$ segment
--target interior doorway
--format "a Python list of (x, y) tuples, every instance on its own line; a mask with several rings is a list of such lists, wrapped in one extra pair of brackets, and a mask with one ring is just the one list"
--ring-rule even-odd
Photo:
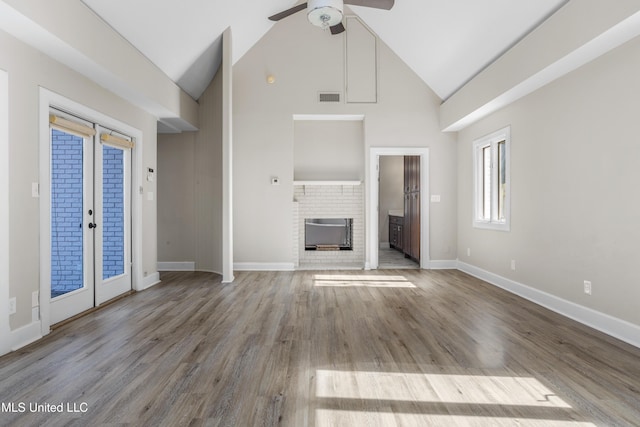
[[(429, 213), (428, 171), (429, 148), (387, 148), (370, 148), (369, 159), (369, 172), (368, 231), (367, 255), (369, 260), (367, 267), (371, 269), (390, 268), (396, 265), (400, 268), (429, 268), (429, 244), (428, 235)], [(402, 188), (398, 187), (395, 201), (390, 205), (381, 198), (381, 158), (383, 165), (390, 159), (392, 164), (395, 157), (395, 163), (402, 161)], [(393, 265), (385, 256), (394, 255)], [(404, 226), (404, 221), (408, 221), (408, 230)], [(412, 229), (413, 238), (407, 233)], [(385, 242), (385, 234), (389, 241)], [(396, 176), (396, 182), (401, 180)], [(398, 201), (401, 195), (402, 202)]]
[(378, 216), (379, 220), (378, 259), (378, 269), (402, 269), (419, 268), (420, 252), (420, 233), (419, 188), (419, 156), (379, 156), (379, 203)]

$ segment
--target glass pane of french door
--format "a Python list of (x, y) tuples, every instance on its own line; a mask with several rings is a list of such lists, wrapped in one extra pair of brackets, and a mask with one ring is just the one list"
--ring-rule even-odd
[(52, 128), (51, 143), (51, 292), (52, 299), (82, 288), (86, 285), (84, 278), (84, 236), (83, 219), (84, 205), (84, 181), (83, 177), (84, 163), (84, 138)]
[(93, 199), (93, 138), (85, 138), (53, 128), (50, 135), (50, 253), (50, 323), (54, 324), (73, 316), (94, 306), (94, 232), (93, 221), (94, 215), (92, 203)]
[(106, 280), (121, 275), (125, 273), (125, 188), (125, 152), (121, 149), (103, 145), (103, 170), (102, 189), (103, 209), (102, 213), (103, 221), (103, 230), (102, 279)]
[(130, 179), (131, 159), (131, 149), (112, 146), (105, 143), (96, 142), (95, 177), (96, 220), (99, 224), (95, 232), (96, 257), (95, 268), (96, 279), (95, 284), (95, 296), (97, 306), (131, 290), (131, 259), (130, 255), (131, 237)]

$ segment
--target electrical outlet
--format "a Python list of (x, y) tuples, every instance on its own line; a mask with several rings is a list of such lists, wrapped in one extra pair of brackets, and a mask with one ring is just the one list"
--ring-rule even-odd
[(516, 268), (516, 262), (515, 260), (511, 260), (511, 270), (514, 270), (515, 272)]
[(15, 314), (16, 312), (16, 297), (14, 297), (9, 299), (9, 315)]
[(471, 249), (469, 248), (467, 248), (467, 256), (470, 257), (471, 255)]
[(588, 295), (591, 295), (592, 293), (592, 283), (589, 281), (585, 280), (584, 283), (584, 293)]

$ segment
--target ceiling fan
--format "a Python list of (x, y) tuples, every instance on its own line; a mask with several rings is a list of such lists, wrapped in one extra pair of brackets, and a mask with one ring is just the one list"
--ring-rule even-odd
[(311, 23), (324, 29), (329, 29), (333, 35), (342, 33), (346, 30), (342, 23), (343, 13), (343, 5), (345, 4), (375, 8), (379, 9), (390, 10), (394, 4), (394, 0), (309, 0), (309, 1), (298, 5), (267, 18), (273, 21), (278, 21), (304, 9), (308, 9), (307, 15), (308, 19)]

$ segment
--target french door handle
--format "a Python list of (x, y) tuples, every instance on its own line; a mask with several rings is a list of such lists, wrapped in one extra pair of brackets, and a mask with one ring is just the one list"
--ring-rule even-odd
[(88, 226), (91, 229), (96, 228), (97, 226), (97, 224), (93, 223), (89, 223)]

